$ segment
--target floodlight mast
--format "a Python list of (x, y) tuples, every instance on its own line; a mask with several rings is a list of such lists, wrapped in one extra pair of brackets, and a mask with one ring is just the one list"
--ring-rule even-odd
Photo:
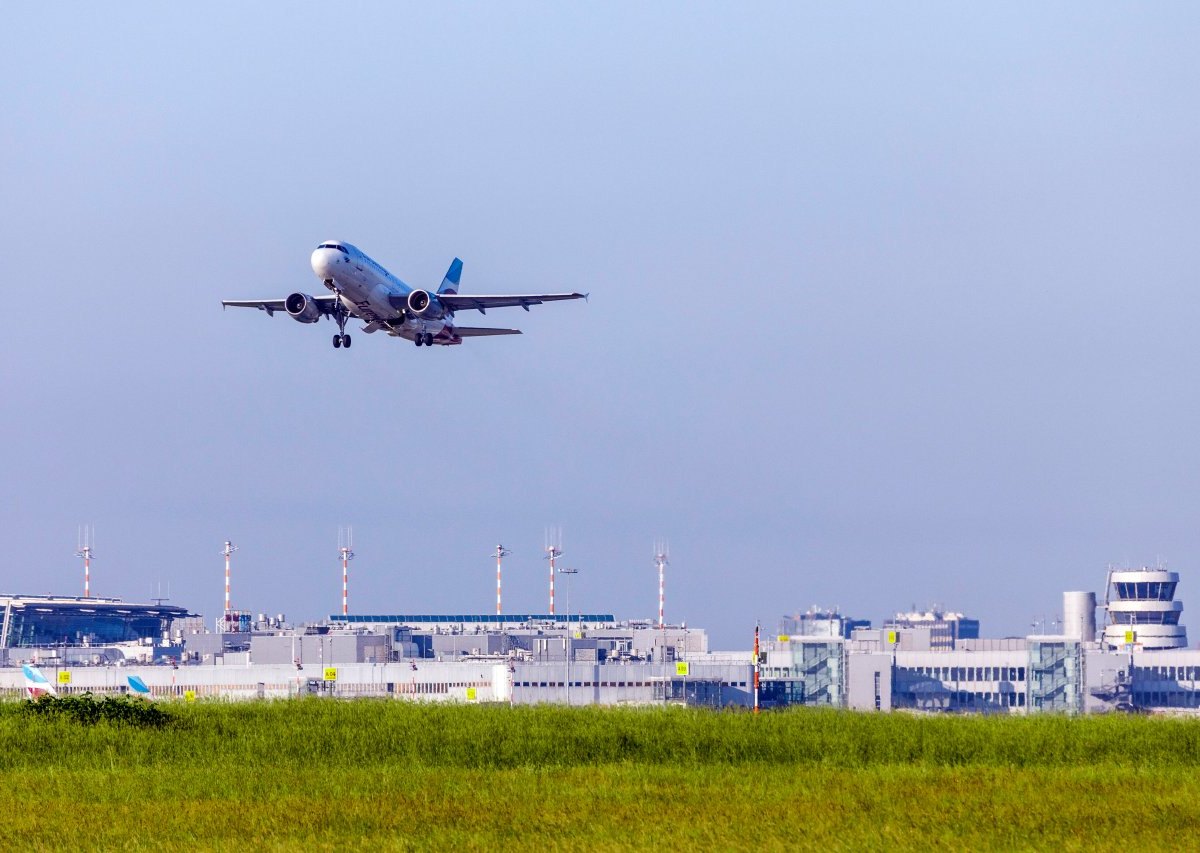
[(661, 541), (655, 544), (655, 552), (654, 557), (658, 572), (658, 625), (660, 629), (665, 628), (665, 568), (669, 561), (669, 547), (665, 542)]
[(555, 613), (555, 589), (556, 559), (564, 555), (561, 549), (561, 541), (562, 537), (561, 528), (553, 528), (546, 531), (546, 550), (550, 568), (549, 577), (549, 613), (552, 617)]
[(85, 525), (77, 530), (77, 549), (76, 556), (83, 559), (84, 571), (84, 598), (90, 597), (90, 563), (94, 556), (94, 525)]
[(342, 569), (342, 617), (348, 616), (348, 562), (353, 559), (355, 555), (352, 549), (353, 532), (352, 526), (339, 527), (339, 546), (338, 551), (341, 557)]
[(224, 614), (225, 626), (228, 630), (231, 620), (232, 613), (231, 602), (230, 561), (232, 553), (239, 548), (230, 541), (226, 540), (221, 554), (225, 557), (225, 581)]
[(496, 614), (499, 618), (502, 614), (501, 581), (501, 570), (502, 558), (512, 553), (502, 545), (497, 543), (494, 553), (496, 560)]
[(577, 569), (565, 567), (557, 571), (566, 576), (567, 585), (566, 592), (566, 626), (567, 630), (565, 652), (566, 650), (566, 704), (570, 707), (570, 697), (572, 661), (572, 631), (570, 623), (570, 610), (569, 603), (570, 581), (571, 576), (578, 573)]

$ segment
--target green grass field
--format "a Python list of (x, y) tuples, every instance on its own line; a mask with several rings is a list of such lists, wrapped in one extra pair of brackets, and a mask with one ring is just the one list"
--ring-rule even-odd
[(404, 849), (509, 847), (590, 850), (704, 847), (708, 849), (919, 849), (961, 847), (1000, 849), (1190, 849), (1200, 821), (1200, 721), (1133, 718), (962, 718), (796, 711), (758, 716), (677, 709), (606, 709), (520, 708), (310, 700), (294, 702), (170, 706), (168, 724), (158, 728), (31, 715), (18, 704), (0, 706), (1, 798), (0, 845), (51, 848), (242, 848)]

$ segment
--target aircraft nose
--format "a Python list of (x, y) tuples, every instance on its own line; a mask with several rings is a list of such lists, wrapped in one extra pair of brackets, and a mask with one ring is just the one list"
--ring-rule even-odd
[(315, 274), (322, 279), (332, 278), (331, 264), (332, 260), (330, 256), (334, 252), (326, 248), (319, 248), (313, 251), (310, 260), (311, 266)]

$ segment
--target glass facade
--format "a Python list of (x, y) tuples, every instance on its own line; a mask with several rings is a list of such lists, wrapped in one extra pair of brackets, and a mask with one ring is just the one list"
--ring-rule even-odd
[(1182, 611), (1153, 611), (1149, 612), (1123, 611), (1112, 610), (1110, 614), (1110, 621), (1114, 624), (1150, 624), (1177, 625)]
[(14, 599), (4, 610), (3, 640), (6, 647), (105, 645), (114, 643), (133, 642), (149, 639), (160, 641), (169, 629), (172, 620), (191, 615), (185, 608), (157, 605), (93, 602), (85, 600), (67, 602)]
[(1157, 582), (1152, 580), (1147, 582), (1119, 582), (1113, 584), (1118, 598), (1126, 600), (1150, 600), (1169, 601), (1174, 599), (1177, 583), (1172, 581)]
[(763, 670), (763, 701), (774, 704), (796, 704), (838, 707), (843, 706), (843, 644), (834, 640), (827, 642), (801, 641), (790, 643), (791, 665), (776, 667), (767, 666)]

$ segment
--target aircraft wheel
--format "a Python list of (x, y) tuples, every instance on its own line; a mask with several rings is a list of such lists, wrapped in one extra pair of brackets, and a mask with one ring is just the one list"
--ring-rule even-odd
[(340, 348), (342, 344), (340, 335), (334, 335), (332, 341), (334, 348)]
[(424, 338), (424, 342), (426, 346), (432, 346), (434, 345), (432, 333), (425, 333)]
[(421, 346), (423, 342), (423, 336), (421, 333), (417, 333), (414, 338), (414, 342), (417, 347)]
[(345, 348), (350, 348), (351, 344), (351, 339), (350, 335), (346, 334), (342, 336), (342, 346)]

